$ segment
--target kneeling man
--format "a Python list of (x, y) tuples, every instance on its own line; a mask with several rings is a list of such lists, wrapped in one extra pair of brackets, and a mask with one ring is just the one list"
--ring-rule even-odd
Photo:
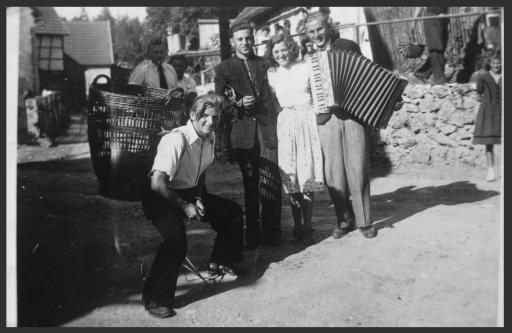
[(208, 221), (217, 234), (209, 264), (208, 270), (238, 275), (248, 273), (235, 264), (243, 260), (243, 232), (242, 209), (238, 204), (214, 195), (206, 193), (205, 182), (205, 169), (214, 162), (215, 131), (219, 123), (222, 99), (213, 93), (196, 98), (191, 107), (189, 120), (186, 125), (179, 127), (164, 135), (161, 139), (150, 175), (151, 183), (151, 194), (149, 198), (149, 207), (151, 220), (164, 239), (158, 250), (144, 287), (143, 304), (150, 314), (162, 318), (174, 315), (173, 304), (179, 270), (186, 256), (187, 244), (185, 222), (191, 219)]

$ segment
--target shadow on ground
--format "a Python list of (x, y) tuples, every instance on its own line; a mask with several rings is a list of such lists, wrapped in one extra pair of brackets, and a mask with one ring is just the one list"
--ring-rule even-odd
[[(89, 158), (70, 160), (57, 160), (18, 164), (17, 185), (17, 204), (18, 302), (19, 326), (58, 326), (84, 315), (101, 306), (139, 302), (144, 274), (150, 266), (154, 254), (161, 241), (160, 236), (144, 216), (141, 203), (111, 200), (98, 195), (98, 183)], [(211, 289), (200, 283), (181, 284), (175, 306), (181, 307), (201, 299), (256, 281), (272, 262), (280, 261), (303, 248), (286, 244), (278, 248), (262, 245), (258, 252), (247, 252), (247, 260), (255, 266), (253, 275), (246, 279), (231, 280), (227, 279), (217, 284)], [(216, 165), (208, 182), (209, 190), (240, 203), (244, 200), (238, 167)], [(207, 224), (197, 222), (192, 225), (188, 232), (188, 256), (201, 270), (205, 267), (209, 258), (215, 234)], [(288, 233), (290, 227), (283, 224), (284, 234)]]
[[(98, 184), (89, 158), (19, 164), (17, 177), (18, 255), (18, 310), (20, 326), (57, 326), (77, 318), (99, 307), (113, 304), (139, 302), (143, 276), (150, 264), (161, 239), (150, 223), (145, 219), (140, 202), (110, 200), (98, 195)], [(372, 196), (372, 211), (378, 228), (389, 227), (419, 212), (437, 205), (453, 205), (480, 201), (500, 194), (495, 191), (480, 191), (473, 183), (463, 181), (441, 186), (420, 187), (407, 186), (388, 193)], [(175, 304), (177, 308), (234, 288), (255, 283), (265, 272), (272, 263), (281, 261), (292, 254), (302, 251), (305, 247), (288, 244), (293, 222), (287, 203), (283, 199), (283, 214), (282, 225), (284, 241), (280, 247), (261, 246), (257, 251), (246, 252), (246, 260), (253, 269), (253, 273), (244, 279), (222, 281), (210, 288), (199, 282), (180, 284)], [(243, 190), (240, 173), (237, 166), (216, 164), (208, 174), (208, 187), (211, 192), (243, 204)], [(189, 230), (188, 242), (189, 246), (188, 257), (201, 269), (206, 266), (212, 247), (215, 234), (207, 225), (198, 222), (193, 224)], [(335, 222), (333, 209), (327, 197), (316, 202), (313, 225), (317, 242), (329, 237)]]
[[(392, 192), (371, 196), (371, 203), (372, 221), (374, 221), (374, 225), (378, 230), (387, 227), (392, 228), (394, 224), (398, 223), (416, 214), (433, 207), (440, 205), (455, 205), (482, 201), (500, 194), (499, 192), (491, 190), (484, 190), (478, 189), (475, 183), (467, 181), (458, 181), (446, 185), (422, 187), (408, 186), (402, 187)], [(329, 200), (322, 200), (316, 204), (315, 215), (318, 219), (315, 224), (319, 226), (318, 235), (320, 239), (324, 239), (330, 236), (333, 227), (335, 223), (333, 219), (334, 209)]]

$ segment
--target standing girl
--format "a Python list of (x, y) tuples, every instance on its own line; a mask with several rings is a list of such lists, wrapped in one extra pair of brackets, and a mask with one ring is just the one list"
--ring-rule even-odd
[(285, 191), (289, 195), (294, 223), (294, 228), (292, 236), (292, 243), (302, 242), (308, 245), (313, 242), (311, 222), (313, 205), (314, 192), (324, 190), (324, 178), (322, 154), (311, 94), (309, 90), (309, 70), (306, 64), (297, 60), (299, 53), (298, 45), (289, 35), (281, 35), (272, 40), (270, 47), (271, 59), (277, 63), (277, 70), (270, 69), (268, 75), (269, 83), (275, 94), (281, 110), (277, 122), (278, 150), (278, 162)]
[(495, 181), (494, 162), (494, 155), (493, 148), (494, 144), (501, 144), (501, 107), (502, 103), (501, 90), (502, 81), (501, 76), (501, 58), (498, 52), (491, 57), (489, 71), (483, 70), (475, 73), (474, 77), (476, 81), (476, 92), (480, 95), (481, 99), (478, 111), (476, 116), (473, 143), (485, 145), (487, 170), (487, 181)]

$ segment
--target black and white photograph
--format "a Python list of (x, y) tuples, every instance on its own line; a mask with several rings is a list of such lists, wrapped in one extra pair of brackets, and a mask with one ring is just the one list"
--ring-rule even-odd
[(392, 6), (384, 1), (381, 6), (289, 6), (277, 7), (213, 6), (155, 7), (114, 6), (108, 7), (6, 6), (6, 327), (504, 327), (504, 80), (504, 7), (480, 6)]

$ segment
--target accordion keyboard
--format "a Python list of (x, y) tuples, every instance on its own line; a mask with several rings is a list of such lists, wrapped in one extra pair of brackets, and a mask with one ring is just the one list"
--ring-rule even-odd
[(328, 113), (328, 105), (326, 95), (326, 91), (324, 87), (324, 81), (322, 73), (323, 73), (319, 55), (318, 51), (314, 53), (309, 55), (308, 63), (310, 67), (311, 79), (311, 91), (312, 95), (313, 103), (319, 113)]

